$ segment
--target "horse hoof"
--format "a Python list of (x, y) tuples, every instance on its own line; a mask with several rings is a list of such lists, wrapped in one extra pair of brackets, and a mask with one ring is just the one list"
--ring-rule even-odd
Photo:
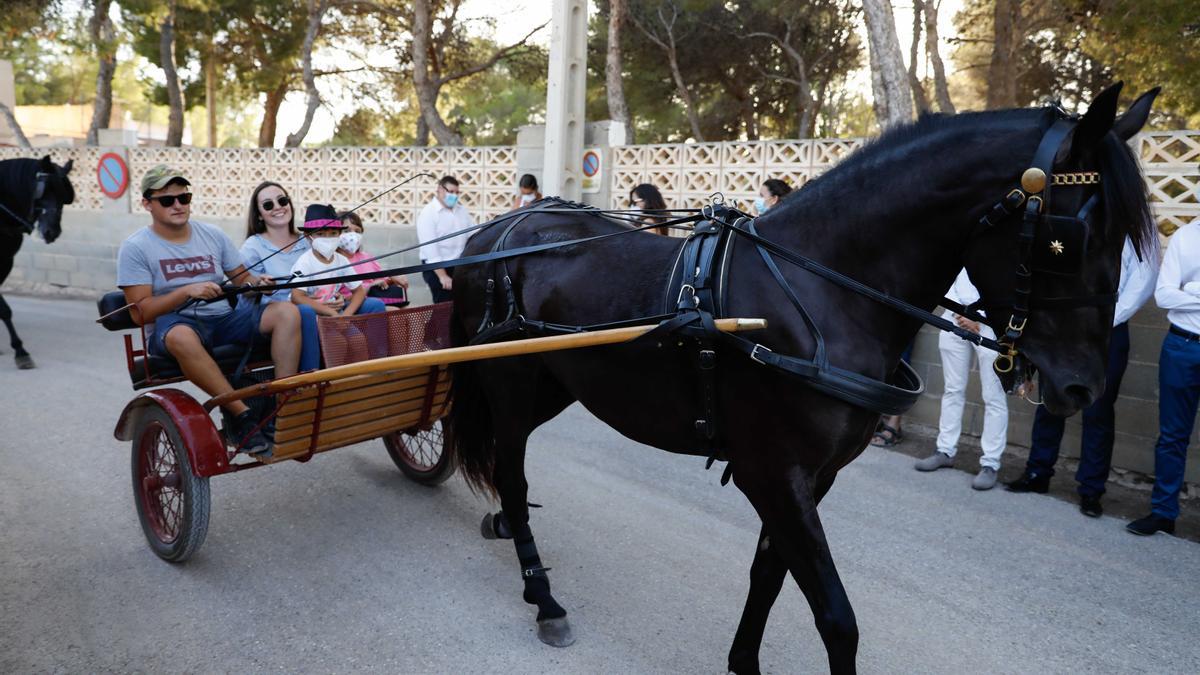
[(499, 538), (495, 530), (493, 514), (487, 513), (483, 518), (481, 525), (481, 533), (483, 538), (489, 540), (494, 540)]
[(568, 647), (574, 643), (575, 639), (567, 617), (560, 617), (538, 621), (538, 637), (543, 643), (555, 647)]
[(17, 355), (15, 358), (17, 368), (21, 370), (27, 370), (34, 369), (36, 366), (34, 361), (30, 355)]

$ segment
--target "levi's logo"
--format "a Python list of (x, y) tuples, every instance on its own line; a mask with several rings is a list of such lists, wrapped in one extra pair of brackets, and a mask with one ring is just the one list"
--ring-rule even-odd
[(159, 263), (165, 280), (170, 281), (176, 278), (206, 276), (216, 271), (212, 255), (199, 256), (186, 258), (161, 259)]

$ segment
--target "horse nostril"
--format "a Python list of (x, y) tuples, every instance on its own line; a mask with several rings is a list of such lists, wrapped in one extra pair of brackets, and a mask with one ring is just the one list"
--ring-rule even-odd
[(1080, 410), (1087, 408), (1094, 402), (1095, 396), (1091, 390), (1087, 387), (1082, 385), (1069, 385), (1066, 389), (1066, 394), (1072, 402), (1076, 404)]

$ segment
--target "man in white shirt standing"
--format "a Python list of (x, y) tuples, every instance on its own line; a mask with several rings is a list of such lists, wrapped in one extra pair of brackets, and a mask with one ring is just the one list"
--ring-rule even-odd
[[(1006, 394), (992, 366), (998, 354), (992, 350), (971, 343), (949, 332), (941, 332), (939, 336), (939, 350), (942, 362), (944, 385), (936, 452), (916, 462), (914, 467), (919, 471), (932, 471), (952, 465), (961, 431), (966, 389), (973, 353), (978, 361), (982, 394), (985, 410), (981, 442), (983, 454), (980, 460), (980, 470), (971, 483), (975, 490), (988, 490), (996, 485), (1001, 456), (1006, 446), (1008, 415)], [(947, 295), (949, 299), (963, 305), (969, 305), (979, 300), (980, 294), (970, 282), (967, 271), (962, 269)], [(994, 340), (996, 335), (988, 325), (977, 323), (947, 310), (944, 316), (953, 320), (960, 326)]]
[[(470, 233), (437, 241), (432, 241), (452, 233), (473, 226), (474, 222), (468, 210), (460, 202), (460, 184), (454, 176), (446, 175), (439, 180), (435, 198), (423, 207), (417, 218), (416, 225), (422, 263), (432, 263), (452, 260), (460, 257)], [(434, 303), (452, 300), (452, 268), (447, 267), (424, 272), (423, 277), (430, 288)]]
[(1179, 495), (1183, 482), (1187, 449), (1200, 401), (1200, 221), (1194, 221), (1176, 231), (1170, 240), (1157, 280), (1155, 298), (1159, 307), (1168, 310), (1169, 328), (1161, 349), (1159, 367), (1159, 435), (1155, 449), (1155, 481), (1152, 494), (1150, 514), (1127, 525), (1127, 531), (1140, 535), (1151, 535), (1160, 531), (1172, 534), (1179, 514)]
[[(1110, 336), (1105, 390), (1101, 397), (1082, 412), (1082, 428), (1080, 461), (1076, 475), (1081, 514), (1098, 518), (1103, 512), (1101, 500), (1110, 471), (1115, 434), (1115, 406), (1121, 382), (1127, 366), (1130, 343), (1128, 322), (1154, 292), (1159, 254), (1156, 240), (1152, 251), (1140, 260), (1132, 242), (1127, 237), (1122, 254), (1120, 276), (1112, 330)], [(1065, 418), (1053, 415), (1043, 406), (1037, 406), (1032, 429), (1030, 453), (1024, 473), (1020, 478), (1007, 486), (1007, 491), (1047, 493), (1058, 456), (1065, 425)]]

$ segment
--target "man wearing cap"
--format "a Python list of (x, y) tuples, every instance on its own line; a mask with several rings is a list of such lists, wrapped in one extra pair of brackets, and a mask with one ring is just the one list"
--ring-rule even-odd
[[(269, 336), (276, 377), (296, 374), (300, 352), (299, 311), (289, 303), (259, 304), (257, 296), (241, 296), (236, 305), (228, 300), (205, 302), (221, 295), (226, 278), (240, 284), (258, 284), (261, 280), (246, 271), (237, 248), (219, 228), (190, 219), (190, 182), (178, 171), (161, 164), (149, 170), (141, 180), (142, 206), (153, 218), (149, 226), (130, 235), (121, 245), (118, 255), (118, 285), (124, 291), (127, 302), (136, 306), (130, 311), (135, 321), (149, 327), (148, 349), (151, 355), (174, 357), (186, 377), (212, 397), (234, 390), (207, 349), (226, 344), (250, 345), (259, 336)], [(259, 427), (261, 423), (242, 401), (233, 401), (224, 407), (233, 419), (233, 440), (245, 452), (256, 454), (270, 451), (270, 441)]]

